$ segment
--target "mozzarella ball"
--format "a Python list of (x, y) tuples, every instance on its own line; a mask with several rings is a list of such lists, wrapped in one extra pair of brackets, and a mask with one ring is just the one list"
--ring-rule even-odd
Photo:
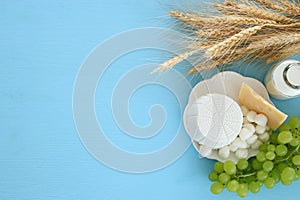
[(230, 151), (235, 152), (238, 148), (238, 147), (232, 144), (229, 145)]
[(256, 131), (255, 129), (256, 133), (261, 134), (262, 134), (266, 131), (266, 127), (264, 126), (257, 125), (256, 127)]
[(247, 146), (248, 146), (246, 142), (242, 140), (238, 137), (232, 142), (232, 145), (237, 147), (240, 148), (247, 148)]
[(239, 149), (235, 152), (235, 156), (239, 159), (245, 158), (243, 159), (247, 158), (248, 154), (248, 150), (246, 149)]
[(254, 149), (258, 149), (263, 143), (259, 140), (258, 140), (253, 144), (252, 143), (251, 148)]
[(258, 135), (258, 138), (263, 142), (267, 142), (269, 140), (270, 136), (268, 132), (264, 132), (263, 134)]
[(253, 134), (250, 130), (246, 128), (242, 128), (239, 134), (240, 139), (244, 141), (251, 137)]
[(254, 123), (254, 120), (257, 114), (255, 111), (249, 111), (246, 116), (248, 121), (252, 123), (253, 121)]
[(264, 114), (258, 114), (254, 119), (254, 121), (257, 125), (262, 126), (266, 126), (268, 119)]
[(248, 139), (245, 141), (250, 145), (252, 145), (257, 141), (258, 137), (258, 136), (254, 134), (255, 135), (253, 135)]
[(220, 151), (218, 152), (220, 157), (224, 159), (228, 158), (230, 154), (230, 148), (227, 146), (224, 147), (218, 150)]
[(253, 124), (249, 123), (245, 124), (244, 123), (243, 127), (248, 129), (252, 134), (254, 134), (256, 129)]

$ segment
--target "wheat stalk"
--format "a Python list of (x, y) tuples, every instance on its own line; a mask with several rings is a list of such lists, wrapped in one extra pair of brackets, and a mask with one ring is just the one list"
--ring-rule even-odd
[[(161, 64), (154, 72), (156, 72), (172, 68), (177, 64), (193, 56), (197, 61), (195, 67), (191, 68), (189, 73), (194, 73), (199, 70), (210, 69), (245, 58), (248, 60), (260, 58), (267, 62), (271, 62), (277, 59), (281, 59), (300, 52), (300, 36), (299, 32), (300, 28), (300, 14), (299, 0), (295, 1), (283, 0), (226, 0), (222, 3), (213, 3), (212, 7), (219, 12), (203, 11), (182, 12), (177, 10), (170, 12), (170, 16), (178, 19), (185, 29), (185, 32), (190, 31), (192, 40), (190, 44), (182, 49), (185, 51)], [(204, 58), (202, 54), (193, 55), (200, 52), (204, 52)]]

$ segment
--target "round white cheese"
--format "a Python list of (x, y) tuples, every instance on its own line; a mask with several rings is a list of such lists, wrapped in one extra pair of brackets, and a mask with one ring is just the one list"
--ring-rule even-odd
[(221, 148), (229, 144), (236, 138), (240, 131), (242, 127), (243, 119), (243, 115), (240, 106), (233, 100), (229, 97), (225, 95), (221, 94), (209, 94), (199, 98), (188, 108), (187, 113), (187, 128), (190, 135), (191, 139), (196, 141), (200, 144), (204, 145), (213, 149)]

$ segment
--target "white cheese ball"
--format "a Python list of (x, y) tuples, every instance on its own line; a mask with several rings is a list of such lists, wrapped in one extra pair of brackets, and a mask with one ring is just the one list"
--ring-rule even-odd
[(247, 107), (243, 106), (241, 106), (241, 109), (243, 116), (246, 116), (249, 111), (249, 109)]
[(247, 128), (253, 135), (255, 133), (256, 129), (254, 125), (250, 123), (247, 123), (242, 126), (245, 128)]
[(246, 116), (248, 121), (252, 123), (252, 121), (253, 123), (257, 114), (255, 111), (249, 111)]
[(253, 135), (253, 133), (248, 129), (244, 127), (245, 128), (242, 128), (239, 134), (239, 136), (241, 140), (245, 141)]
[(257, 132), (255, 133), (262, 134), (266, 131), (266, 127), (264, 126), (257, 125), (255, 129), (257, 129), (255, 131)]
[(235, 156), (239, 159), (245, 158), (243, 159), (247, 158), (248, 154), (248, 150), (246, 149), (239, 149), (235, 152)]
[(258, 140), (253, 144), (252, 143), (251, 148), (254, 149), (258, 149), (263, 143), (259, 140)]
[(255, 135), (253, 135), (249, 138), (245, 141), (250, 145), (252, 145), (257, 141), (258, 137), (258, 136), (254, 134)]
[(239, 148), (231, 143), (229, 146), (231, 152), (234, 152)]
[(232, 142), (233, 147), (234, 146), (240, 148), (247, 148), (247, 146), (248, 146), (246, 142), (242, 140), (238, 137)]
[(219, 149), (218, 153), (221, 158), (226, 159), (228, 158), (230, 154), (230, 150), (229, 146), (226, 146), (224, 147), (220, 149)]
[(268, 118), (263, 114), (258, 114), (254, 119), (254, 121), (257, 125), (262, 126), (266, 126), (268, 121)]
[(269, 140), (270, 136), (268, 132), (264, 132), (263, 134), (258, 135), (258, 138), (263, 142), (267, 142)]

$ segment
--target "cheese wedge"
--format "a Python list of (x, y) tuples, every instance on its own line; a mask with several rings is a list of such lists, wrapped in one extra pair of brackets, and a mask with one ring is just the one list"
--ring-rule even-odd
[(287, 115), (283, 113), (276, 108), (259, 95), (250, 87), (247, 84), (243, 83), (240, 90), (239, 95), (239, 102), (250, 110), (256, 111), (257, 113), (261, 113), (267, 116), (268, 118), (268, 123), (267, 125), (274, 130), (275, 130), (286, 120), (287, 116)]

